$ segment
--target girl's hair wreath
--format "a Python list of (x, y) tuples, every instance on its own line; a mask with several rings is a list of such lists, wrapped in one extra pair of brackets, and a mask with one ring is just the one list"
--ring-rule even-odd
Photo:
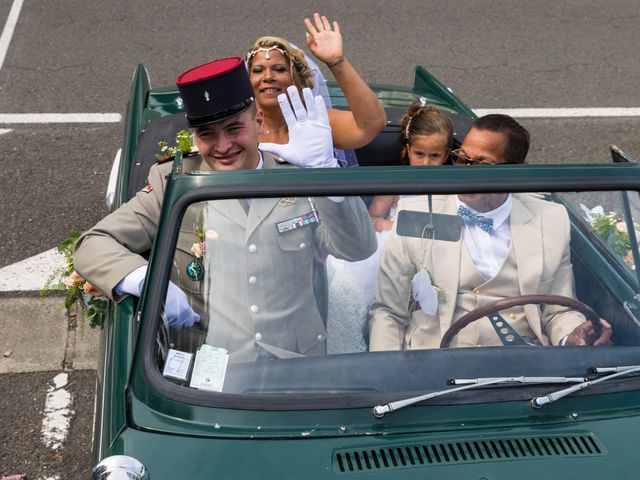
[[(404, 124), (404, 138), (402, 143), (405, 144), (409, 143), (411, 125), (414, 118), (427, 114), (432, 113), (437, 116), (441, 116), (441, 112), (437, 107), (433, 106), (427, 105), (425, 97), (420, 97), (420, 99), (410, 105), (405, 115), (402, 119), (402, 123)], [(434, 129), (433, 131), (425, 132), (427, 134), (436, 133), (441, 130)], [(447, 133), (444, 130), (442, 133)]]

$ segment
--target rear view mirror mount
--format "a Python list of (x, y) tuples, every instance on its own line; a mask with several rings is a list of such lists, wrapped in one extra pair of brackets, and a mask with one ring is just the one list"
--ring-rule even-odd
[(456, 215), (431, 213), (406, 210), (401, 210), (398, 214), (396, 229), (396, 233), (401, 236), (429, 239), (442, 241), (455, 242), (460, 241), (463, 224), (462, 218)]

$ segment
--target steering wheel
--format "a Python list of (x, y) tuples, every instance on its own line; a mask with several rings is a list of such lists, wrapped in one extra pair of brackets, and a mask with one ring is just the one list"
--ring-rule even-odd
[(530, 304), (548, 304), (564, 306), (583, 314), (587, 320), (591, 322), (595, 330), (594, 337), (599, 338), (602, 328), (599, 315), (590, 307), (582, 302), (572, 298), (556, 295), (523, 295), (495, 301), (477, 308), (468, 313), (463, 316), (450, 326), (443, 336), (440, 344), (440, 348), (448, 348), (452, 340), (460, 331), (471, 323), (484, 317), (494, 315), (503, 310), (518, 306)]

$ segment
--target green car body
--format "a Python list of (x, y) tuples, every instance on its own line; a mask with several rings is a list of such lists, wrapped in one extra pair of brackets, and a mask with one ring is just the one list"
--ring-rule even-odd
[[(451, 479), (562, 478), (633, 478), (640, 467), (640, 458), (636, 453), (640, 432), (640, 381), (631, 375), (596, 385), (539, 409), (531, 408), (531, 398), (562, 389), (564, 385), (543, 385), (463, 391), (428, 400), (376, 419), (371, 409), (385, 394), (349, 394), (298, 394), (294, 392), (264, 404), (255, 396), (232, 395), (217, 400), (164, 380), (154, 361), (153, 350), (161, 303), (153, 292), (165, 290), (182, 213), (192, 201), (239, 197), (250, 191), (252, 197), (301, 197), (309, 195), (359, 195), (407, 193), (510, 192), (624, 191), (633, 193), (640, 188), (640, 167), (616, 150), (613, 162), (596, 165), (540, 165), (506, 166), (499, 169), (450, 167), (426, 168), (388, 167), (346, 168), (340, 172), (301, 170), (172, 174), (168, 182), (159, 231), (150, 259), (150, 270), (144, 295), (137, 303), (130, 298), (110, 306), (102, 335), (95, 441), (96, 462), (112, 455), (128, 455), (142, 462), (153, 479), (200, 478), (249, 479), (258, 478), (444, 478)], [(611, 251), (576, 219), (578, 214), (567, 205), (572, 219), (572, 252), (574, 264), (583, 266), (607, 288), (606, 300), (592, 306), (604, 317), (611, 319), (630, 341), (614, 347), (575, 349), (530, 349), (525, 353), (533, 364), (544, 355), (552, 365), (572, 365), (572, 371), (598, 365), (640, 365), (640, 336), (629, 312), (635, 312), (634, 299), (640, 290), (636, 273), (615, 259)], [(151, 89), (143, 66), (136, 73), (126, 123), (116, 202), (117, 206), (128, 199), (132, 165), (141, 131), (155, 119), (180, 112), (175, 89)], [(403, 108), (420, 96), (461, 118), (474, 119), (473, 112), (421, 67), (417, 68), (414, 88), (373, 87), (387, 109)], [(405, 357), (412, 365), (423, 362), (424, 371), (445, 371), (444, 362), (463, 377), (466, 364), (497, 364), (509, 359), (510, 346), (484, 349), (451, 349), (444, 358), (430, 351)], [(382, 352), (376, 367), (366, 372), (380, 377), (400, 375), (391, 352)], [(355, 355), (334, 356), (325, 367), (329, 372), (362, 367)], [(412, 396), (413, 392), (387, 395), (389, 401)], [(339, 91), (330, 88), (335, 105), (342, 106)], [(425, 380), (425, 392), (434, 391)], [(419, 381), (419, 370), (411, 373)]]

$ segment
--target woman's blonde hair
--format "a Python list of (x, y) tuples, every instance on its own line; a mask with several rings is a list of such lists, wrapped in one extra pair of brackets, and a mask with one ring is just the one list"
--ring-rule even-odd
[(447, 148), (450, 150), (453, 143), (453, 128), (452, 123), (448, 117), (444, 116), (438, 108), (426, 105), (424, 101), (420, 100), (411, 104), (401, 121), (402, 128), (399, 140), (404, 147), (401, 154), (401, 163), (405, 164), (409, 164), (408, 157), (407, 148), (411, 143), (412, 137), (416, 135), (430, 135), (439, 133), (445, 136)]
[(264, 36), (257, 39), (247, 53), (246, 57), (247, 67), (250, 73), (255, 54), (259, 52), (263, 52), (267, 53), (271, 50), (276, 50), (283, 54), (287, 59), (289, 63), (291, 75), (293, 82), (300, 91), (304, 88), (313, 88), (313, 74), (306, 61), (304, 52), (300, 49), (292, 46), (290, 42), (280, 37), (268, 36)]

